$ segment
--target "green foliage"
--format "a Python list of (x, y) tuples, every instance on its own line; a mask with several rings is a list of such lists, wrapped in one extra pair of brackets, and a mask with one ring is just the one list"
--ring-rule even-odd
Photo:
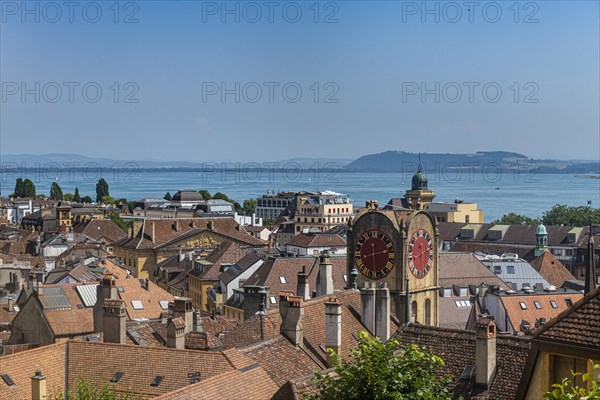
[(167, 192), (164, 197), (165, 200), (170, 201), (172, 200), (172, 196), (171, 196), (170, 192)]
[(118, 225), (120, 229), (127, 233), (129, 229), (130, 225), (131, 227), (133, 223), (134, 222), (130, 220), (126, 221), (121, 218), (120, 215), (111, 213), (108, 218), (113, 221), (116, 225)]
[(524, 215), (518, 214), (512, 212), (504, 215), (500, 219), (492, 222), (492, 223), (497, 224), (522, 224), (535, 225), (539, 224), (539, 220), (534, 218), (529, 217)]
[(101, 203), (104, 204), (108, 204), (112, 205), (117, 204), (117, 201), (112, 197), (108, 195), (106, 195), (101, 198)]
[(96, 202), (100, 203), (101, 201), (102, 203), (102, 198), (105, 196), (109, 196), (109, 188), (108, 183), (103, 179), (105, 178), (100, 178), (97, 184), (96, 185)]
[(251, 215), (255, 213), (257, 202), (255, 199), (248, 199), (243, 201), (243, 205), (242, 208), (244, 215)]
[(11, 197), (21, 197), (19, 198), (32, 197), (32, 198), (36, 197), (36, 191), (35, 186), (32, 181), (28, 178), (24, 180), (21, 178), (17, 178), (15, 186), (15, 190)]
[(63, 192), (61, 188), (58, 184), (57, 182), (53, 182), (50, 189), (50, 199), (58, 201), (63, 200)]
[(48, 400), (128, 400), (140, 400), (143, 398), (138, 395), (133, 395), (127, 392), (125, 393), (118, 393), (114, 387), (105, 382), (100, 384), (96, 384), (92, 382), (82, 380), (78, 380), (75, 387), (68, 392), (66, 396), (58, 389), (48, 395)]
[[(553, 390), (544, 394), (544, 399), (567, 400), (567, 399), (584, 400), (600, 400), (600, 379), (594, 379), (594, 373), (600, 375), (600, 364), (594, 364), (592, 360), (589, 360), (593, 371), (589, 373), (575, 373), (571, 370), (572, 379), (564, 378), (561, 383), (552, 384)], [(584, 386), (580, 387), (574, 383), (575, 378), (580, 376)], [(587, 388), (589, 383), (590, 389)]]
[(206, 190), (199, 190), (199, 192), (202, 196), (204, 200), (208, 200), (212, 198), (211, 193)]
[(92, 198), (89, 196), (85, 196), (81, 198), (81, 203), (88, 203), (86, 204), (92, 203)]
[(226, 195), (224, 193), (218, 192), (214, 194), (213, 199), (219, 199), (224, 200), (233, 204), (236, 212), (241, 213), (243, 212), (242, 206), (236, 201), (232, 199), (231, 199)]
[(385, 400), (403, 399), (410, 400), (440, 400), (451, 399), (452, 395), (447, 388), (450, 378), (438, 378), (435, 371), (444, 364), (443, 360), (426, 349), (411, 345), (406, 348), (402, 353), (396, 354), (399, 344), (397, 340), (391, 340), (386, 343), (381, 342), (380, 338), (372, 338), (365, 332), (359, 332), (359, 345), (351, 351), (351, 355), (347, 360), (328, 349), (336, 372), (331, 374), (315, 372), (314, 383), (319, 393), (315, 395), (305, 395), (306, 398), (313, 400), (332, 400), (336, 399), (357, 400), (368, 400), (372, 399)]
[(561, 204), (557, 204), (550, 210), (545, 212), (542, 217), (542, 222), (546, 225), (556, 225), (577, 226), (579, 227), (588, 226), (590, 221), (591, 216), (593, 224), (600, 224), (600, 208), (593, 208), (590, 206), (569, 206)]
[(74, 202), (81, 203), (82, 201), (82, 199), (79, 193), (79, 191), (77, 187), (76, 187), (73, 199)]
[(64, 193), (63, 200), (70, 201), (74, 201), (74, 195), (71, 193), (66, 193), (65, 195)]

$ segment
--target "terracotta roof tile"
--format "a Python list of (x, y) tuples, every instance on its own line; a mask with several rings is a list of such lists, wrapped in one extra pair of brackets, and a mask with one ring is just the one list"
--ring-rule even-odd
[(570, 280), (574, 280), (576, 279), (554, 255), (550, 251), (546, 250), (540, 257), (533, 259), (530, 263), (540, 274), (545, 279), (551, 284), (557, 287), (562, 287), (565, 281)]
[(73, 227), (73, 231), (90, 237), (95, 240), (99, 240), (105, 237), (110, 242), (112, 242), (126, 238), (127, 234), (117, 225), (111, 219), (93, 219), (74, 226)]
[(482, 283), (486, 285), (497, 285), (504, 289), (511, 289), (501, 279), (482, 263), (471, 253), (465, 253), (453, 252), (451, 253), (440, 253), (439, 262), (439, 285), (442, 287), (449, 287), (456, 285), (463, 287), (470, 285), (478, 286)]
[(340, 236), (336, 234), (300, 234), (295, 236), (291, 242), (288, 245), (306, 248), (311, 247), (336, 247), (334, 246), (342, 247), (346, 246), (346, 241)]

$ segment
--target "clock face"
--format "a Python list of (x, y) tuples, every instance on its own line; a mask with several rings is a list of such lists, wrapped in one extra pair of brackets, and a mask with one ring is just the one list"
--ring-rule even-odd
[(413, 235), (409, 243), (408, 252), (408, 265), (410, 270), (415, 277), (420, 279), (425, 277), (429, 272), (433, 265), (434, 258), (433, 243), (431, 235), (425, 229), (418, 229)]
[(355, 248), (355, 264), (358, 270), (365, 276), (370, 279), (381, 279), (387, 276), (392, 270), (394, 266), (396, 252), (392, 241), (388, 235), (378, 230), (368, 230), (357, 240)]

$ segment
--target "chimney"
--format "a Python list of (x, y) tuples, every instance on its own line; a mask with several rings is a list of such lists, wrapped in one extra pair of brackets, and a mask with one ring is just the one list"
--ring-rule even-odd
[(126, 340), (126, 309), (124, 301), (119, 299), (107, 299), (103, 301), (103, 308), (104, 312), (103, 319), (103, 341), (109, 343), (125, 344)]
[(333, 288), (332, 265), (330, 262), (328, 254), (326, 252), (320, 256), (319, 271), (317, 289), (317, 297), (326, 295), (333, 294)]
[(211, 220), (210, 219), (207, 223), (207, 229), (212, 230), (213, 230), (213, 221)]
[(365, 282), (365, 288), (361, 289), (361, 321), (367, 329), (370, 334), (375, 335), (375, 298), (376, 296), (375, 289), (368, 286), (369, 282)]
[(179, 317), (168, 319), (167, 326), (167, 347), (171, 348), (184, 349), (185, 347), (185, 323), (183, 319)]
[(152, 230), (151, 229), (152, 237), (151, 239), (153, 243), (155, 243), (155, 223), (153, 222), (151, 222)]
[(93, 312), (94, 330), (95, 333), (103, 332), (103, 304), (105, 299), (118, 299), (116, 283), (113, 274), (109, 272), (104, 274), (102, 279), (96, 288), (97, 296), (97, 300), (94, 306)]
[(592, 219), (590, 218), (589, 232), (587, 254), (586, 274), (585, 278), (584, 293), (585, 294), (589, 293), (595, 289), (597, 284), (597, 279), (595, 269), (594, 239), (593, 232)]
[(150, 291), (149, 278), (145, 278), (144, 283), (144, 289), (148, 291), (149, 289)]
[(32, 389), (31, 396), (32, 400), (46, 400), (47, 396), (46, 391), (46, 377), (42, 375), (41, 370), (38, 368), (35, 373), (35, 375), (31, 377), (31, 391)]
[(309, 300), (310, 298), (310, 291), (309, 284), (307, 280), (306, 268), (304, 265), (301, 272), (298, 272), (297, 279), (297, 295), (303, 298), (303, 300)]
[[(335, 298), (330, 298), (328, 302), (325, 303), (326, 311), (325, 309), (326, 317), (326, 334), (325, 345), (327, 349), (332, 349), (335, 353), (339, 354), (342, 345), (341, 330), (341, 303)], [(330, 355), (327, 353), (327, 362), (329, 366), (332, 366), (332, 361)]]
[(181, 246), (179, 246), (178, 251), (178, 262), (181, 263), (184, 259), (184, 254)]
[(243, 307), (244, 311), (244, 320), (246, 320), (253, 316), (260, 308), (261, 300), (259, 291), (262, 289), (264, 290), (265, 288), (261, 286), (243, 286), (244, 294), (244, 303)]
[(179, 220), (177, 219), (175, 219), (175, 221), (173, 225), (173, 228), (176, 232), (179, 231)]
[[(293, 344), (298, 347), (303, 347), (303, 333), (302, 322), (304, 315), (304, 308), (303, 299), (298, 296), (288, 296), (285, 302), (284, 308), (288, 308), (283, 319), (282, 317), (281, 331), (291, 342)], [(282, 311), (280, 307), (280, 312)]]
[(184, 321), (185, 325), (185, 334), (191, 331), (193, 324), (193, 317), (192, 298), (176, 297), (174, 302), (173, 315), (174, 318), (180, 318)]
[(194, 313), (193, 311), (193, 331), (196, 332), (204, 332), (203, 321), (201, 317), (200, 313), (195, 311)]
[(384, 286), (375, 290), (375, 336), (378, 336), (385, 343), (390, 337), (390, 292), (385, 283)]
[(15, 301), (13, 298), (9, 297), (8, 299), (8, 303), (7, 305), (9, 313), (14, 311), (14, 307)]
[(475, 355), (476, 361), (476, 386), (486, 389), (490, 388), (495, 376), (496, 370), (496, 326), (491, 316), (485, 315), (480, 315), (476, 322), (476, 351)]

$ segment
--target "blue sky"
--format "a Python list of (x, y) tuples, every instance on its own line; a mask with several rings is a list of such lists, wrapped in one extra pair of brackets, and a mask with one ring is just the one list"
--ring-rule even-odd
[[(297, 157), (331, 157), (348, 158), (388, 150), (467, 153), (482, 150), (514, 150), (535, 157), (570, 159), (598, 159), (600, 151), (599, 102), (599, 1), (568, 1), (510, 2), (427, 2), (431, 14), (424, 13), (423, 2), (371, 2), (361, 1), (311, 2), (273, 2), (272, 23), (265, 2), (226, 2), (233, 14), (227, 14), (222, 2), (166, 1), (119, 2), (116, 16), (114, 2), (80, 2), (69, 22), (69, 10), (57, 2), (62, 16), (45, 3), (27, 1), (28, 15), (21, 2), (3, 1), (0, 42), (1, 104), (1, 154), (65, 152), (122, 159), (210, 161), (266, 161)], [(233, 92), (221, 97), (222, 84)], [(293, 24), (297, 9), (303, 13)], [(98, 87), (103, 94), (94, 102)], [(72, 103), (67, 88), (73, 88)], [(431, 90), (422, 98), (422, 89)]]

